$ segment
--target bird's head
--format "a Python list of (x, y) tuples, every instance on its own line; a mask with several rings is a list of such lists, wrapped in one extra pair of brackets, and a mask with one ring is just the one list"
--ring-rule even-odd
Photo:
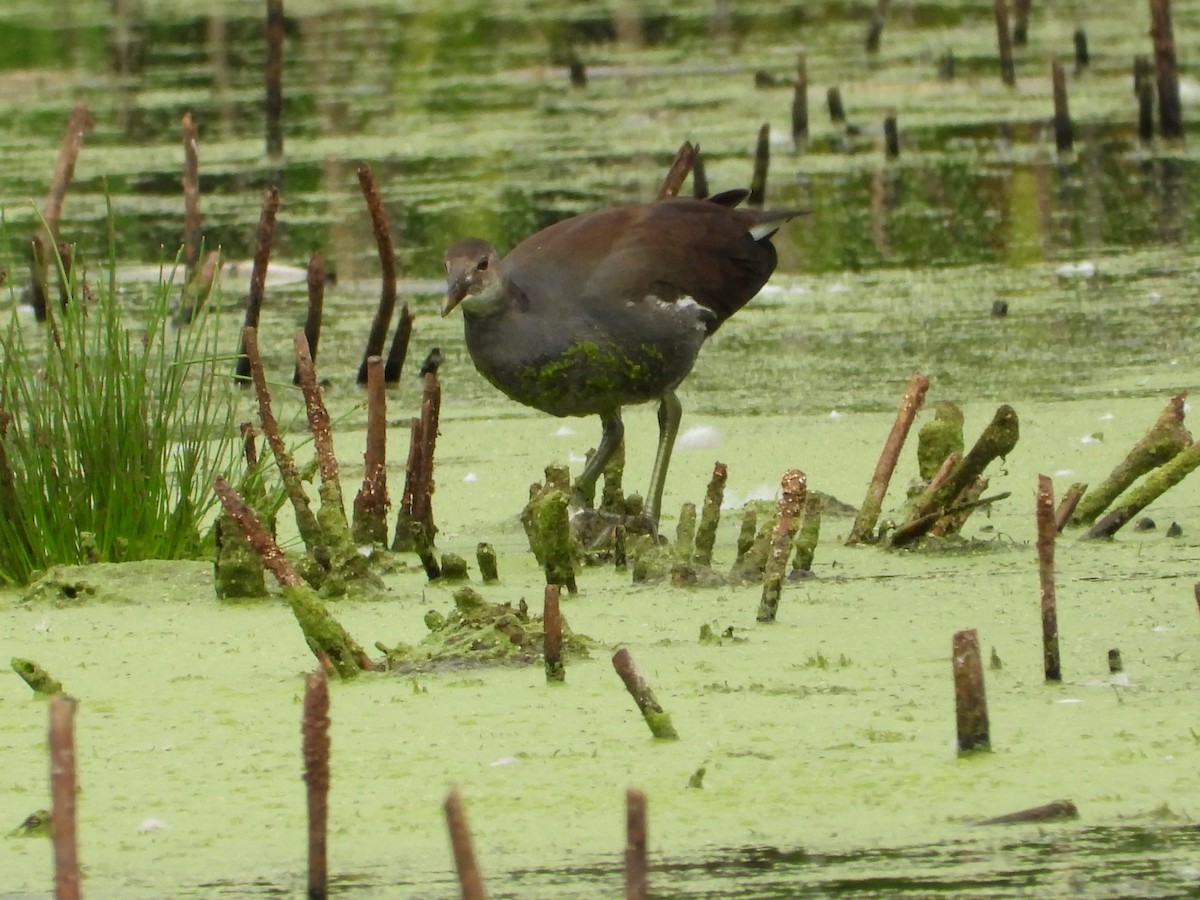
[(493, 247), (485, 241), (475, 238), (469, 238), (458, 242), (448, 249), (444, 258), (447, 282), (447, 292), (441, 304), (441, 315), (445, 316), (459, 304), (464, 302), (464, 309), (475, 308), (486, 310), (498, 303), (503, 287), (499, 258)]

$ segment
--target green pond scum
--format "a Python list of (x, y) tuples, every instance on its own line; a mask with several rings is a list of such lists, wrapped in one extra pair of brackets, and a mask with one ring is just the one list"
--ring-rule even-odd
[[(414, 320), (410, 359), (441, 347), (443, 392), (433, 498), (438, 550), (469, 558), (479, 541), (495, 548), (500, 579), (485, 586), (430, 582), (414, 557), (381, 573), (383, 590), (327, 603), (347, 635), (395, 660), (395, 668), (331, 684), (330, 893), (380, 898), (457, 896), (441, 805), (451, 784), (461, 790), (488, 894), (515, 898), (619, 896), (626, 788), (647, 793), (651, 893), (671, 897), (1191, 897), (1200, 889), (1200, 616), (1200, 475), (1187, 477), (1142, 512), (1154, 526), (1088, 542), (1068, 526), (1055, 552), (1062, 683), (1043, 681), (1034, 513), (1037, 476), (1099, 485), (1180, 390), (1200, 391), (1196, 353), (1199, 142), (1140, 144), (1135, 131), (1132, 58), (1151, 53), (1144, 4), (1036, 4), (1012, 89), (1000, 84), (992, 4), (955, 0), (892, 5), (876, 55), (862, 50), (871, 3), (647, 3), (622, 11), (453, 0), (446, 4), (288, 0), (283, 158), (263, 158), (261, 6), (236, 2), (80, 0), (64, 11), (33, 0), (6, 0), (0, 15), (0, 309), (10, 315), (27, 280), (27, 250), (71, 107), (85, 101), (93, 118), (61, 216), (80, 276), (97, 279), (114, 245), (121, 310), (133, 322), (147, 313), (182, 241), (179, 122), (185, 111), (197, 122), (204, 242), (235, 262), (250, 258), (264, 186), (278, 175), (283, 197), (258, 338), (268, 373), (292, 372), (292, 337), (304, 320), (304, 263), (320, 247), (338, 278), (327, 286), (318, 368), (346, 491), (361, 478), (365, 411), (354, 377), (377, 299), (379, 264), (354, 170), (367, 161), (382, 191)], [(548, 686), (536, 644), (546, 572), (529, 551), (519, 515), (549, 462), (577, 471), (597, 438), (594, 420), (556, 419), (511, 403), (473, 370), (457, 322), (436, 316), (444, 248), (471, 233), (504, 250), (542, 226), (589, 208), (653, 197), (680, 142), (699, 142), (713, 191), (746, 185), (757, 128), (771, 125), (770, 207), (812, 209), (777, 238), (781, 266), (765, 291), (709, 340), (680, 395), (686, 412), (664, 500), (664, 534), (685, 502), (701, 504), (716, 461), (728, 467), (711, 568), (733, 568), (743, 507), (764, 501), (749, 537), (771, 517), (783, 472), (801, 468), (812, 491), (858, 506), (914, 370), (932, 382), (882, 507), (882, 519), (903, 522), (907, 492), (923, 473), (914, 436), (952, 401), (970, 438), (1007, 404), (1021, 420), (1018, 445), (988, 468), (989, 492), (1010, 497), (968, 518), (961, 538), (902, 552), (845, 544), (852, 518), (825, 514), (808, 579), (784, 582), (774, 624), (755, 622), (761, 584), (633, 583), (630, 571), (581, 566), (561, 612), (590, 655), (568, 655), (565, 683)], [(1, 658), (33, 661), (77, 696), (80, 855), (87, 897), (300, 896), (304, 890), (305, 807), (298, 730), (305, 674), (317, 665), (283, 596), (231, 605), (217, 602), (211, 561), (150, 561), (51, 568), (26, 589), (0, 589)], [(50, 896), (53, 870), (48, 840), (15, 837), (48, 801), (45, 702), (12, 671), (0, 680), (0, 896)], [(973, 627), (986, 654), (991, 753), (956, 754), (950, 638)], [(1076, 150), (1059, 158), (1053, 149), (1048, 58), (1069, 58), (1074, 30), (1086, 28), (1091, 63), (1068, 78)], [(679, 741), (654, 741), (606, 657), (626, 646), (680, 732)], [(396, 498), (420, 387), (411, 364), (388, 394), (390, 493)], [(231, 265), (210, 300), (227, 353), (236, 351), (249, 266)], [(643, 484), (654, 456), (654, 407), (626, 409), (626, 484)], [(1185, 97), (1191, 97), (1200, 0), (1175, 0), (1173, 12)], [(287, 442), (306, 458), (302, 403), (277, 374), (271, 389)], [(798, 151), (790, 138), (797, 51), (807, 52), (809, 139)], [(982, 821), (1069, 800), (1078, 819), (980, 826)], [(464, 645), (533, 664), (462, 667), (434, 658)], [(901, 156), (884, 160), (880, 123), (896, 110)], [(587, 66), (587, 87), (572, 88), (564, 65), (570, 48)], [(830, 123), (822, 104), (836, 84), (849, 124)], [(302, 546), (286, 514), (277, 536), (291, 554)], [(240, 397), (237, 421), (254, 420), (253, 398)], [(937, 75), (946, 53), (954, 53), (954, 80)]]

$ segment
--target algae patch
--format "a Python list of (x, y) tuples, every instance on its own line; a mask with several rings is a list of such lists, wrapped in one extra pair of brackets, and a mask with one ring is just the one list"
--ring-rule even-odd
[[(531, 665), (542, 658), (544, 637), (541, 618), (531, 617), (524, 599), (514, 606), (510, 603), (490, 603), (471, 587), (463, 587), (454, 592), (455, 609), (445, 615), (433, 609), (426, 613), (424, 621), (430, 633), (416, 646), (400, 643), (391, 647), (377, 642), (376, 647), (385, 653), (387, 669), (400, 672), (433, 671), (491, 665)], [(587, 658), (589, 641), (586, 637), (572, 633), (564, 619), (562, 626), (564, 657)]]

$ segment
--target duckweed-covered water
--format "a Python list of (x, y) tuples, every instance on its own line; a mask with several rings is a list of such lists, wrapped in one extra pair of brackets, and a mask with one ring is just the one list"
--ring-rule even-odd
[[(1103, 478), (1179, 389), (1197, 389), (1194, 144), (1141, 146), (1133, 130), (1132, 55), (1148, 52), (1146, 10), (1126, 4), (1037, 5), (1014, 91), (999, 84), (990, 3), (894, 4), (878, 57), (861, 50), (870, 5), (765, 3), (550, 7), (503, 4), (288, 3), (285, 158), (264, 159), (259, 9), (239, 3), (39, 4), (13, 0), (0, 9), (0, 263), (6, 316), (25, 280), (23, 251), (70, 106), (82, 99), (95, 116), (63, 214), (64, 231), (100, 278), (111, 198), (120, 278), (134, 316), (144, 281), (181, 241), (179, 116), (198, 120), (206, 237), (234, 260), (249, 256), (263, 186), (279, 172), (284, 199), (261, 337), (287, 422), (291, 334), (303, 319), (303, 292), (287, 275), (319, 247), (336, 271), (319, 358), (348, 485), (361, 475), (363, 412), (353, 379), (378, 291), (376, 259), (354, 167), (367, 160), (382, 187), (416, 319), (412, 357), (442, 347), (443, 404), (435, 502), (440, 547), (470, 557), (481, 539), (498, 547), (502, 580), (486, 597), (538, 604), (542, 582), (516, 519), (530, 484), (552, 460), (579, 466), (599, 423), (543, 417), (504, 400), (475, 374), (461, 346), (461, 322), (434, 314), (442, 248), (469, 232), (506, 247), (544, 223), (597, 205), (651, 197), (681, 140), (700, 142), (714, 190), (745, 184), (757, 126), (773, 126), (769, 204), (812, 208), (778, 236), (782, 266), (771, 286), (714, 337), (682, 392), (685, 432), (668, 481), (665, 509), (700, 500), (714, 460), (729, 464), (728, 506), (773, 495), (785, 468), (804, 468), (811, 487), (858, 504), (910, 373), (931, 375), (930, 399), (962, 402), (970, 441), (1004, 402), (1020, 415), (1021, 440), (988, 489), (1013, 496), (967, 525), (968, 545), (905, 554), (842, 546), (850, 520), (826, 516), (812, 580), (786, 586), (776, 625), (755, 624), (756, 586), (684, 590), (591, 568), (563, 613), (596, 647), (552, 689), (539, 668), (368, 676), (334, 688), (330, 866), (338, 896), (447, 897), (457, 893), (440, 808), (449, 785), (461, 788), (489, 893), (504, 897), (619, 896), (625, 788), (648, 792), (653, 893), (681, 897), (1183, 897), (1200, 887), (1197, 579), (1200, 575), (1200, 487), (1187, 480), (1146, 511), (1156, 527), (1099, 543), (1059, 542), (1058, 581), (1064, 684), (1043, 683), (1032, 513), (1037, 473), (1066, 484)], [(304, 888), (304, 805), (297, 734), (302, 675), (314, 662), (282, 604), (217, 605), (206, 564), (147, 563), (70, 575), (96, 587), (92, 600), (0, 593), (0, 651), (38, 660), (79, 699), (80, 835), (86, 894), (95, 897), (301, 896)], [(47, 803), (44, 707), (14, 675), (0, 679), (0, 833)], [(425, 610), (450, 607), (450, 588), (428, 584), (413, 559), (382, 598), (341, 601), (334, 613), (364, 645), (420, 640)], [(949, 639), (961, 627), (978, 628), (988, 668), (993, 753), (956, 757)], [(1076, 26), (1089, 34), (1091, 67), (1070, 77), (1077, 153), (1057, 160), (1049, 131), (1048, 56), (1068, 56)], [(673, 716), (682, 741), (654, 743), (607, 661), (616, 646), (627, 645)], [(0, 839), (0, 896), (50, 896), (52, 861), (44, 838)], [(755, 71), (789, 80), (798, 48), (807, 49), (812, 126), (804, 154), (791, 147), (789, 87), (755, 88)], [(388, 397), (393, 498), (418, 393), (413, 367)], [(651, 407), (626, 412), (630, 486), (647, 480), (656, 424)], [(1059, 799), (1073, 800), (1081, 818), (1054, 824), (978, 828), (978, 820)], [(1200, 4), (1175, 3), (1175, 24), (1186, 81)], [(903, 136), (900, 160), (883, 161), (878, 123), (895, 107)], [(840, 84), (854, 131), (829, 124), (821, 103), (827, 86)], [(229, 274), (220, 299), (232, 343), (245, 275)], [(896, 515), (916, 460), (907, 449), (885, 511)], [(563, 66), (569, 46), (588, 64), (588, 87), (572, 89)], [(738, 514), (727, 512), (717, 563), (731, 564)], [(937, 62), (954, 52), (955, 80), (939, 80)], [(697, 639), (704, 624), (729, 636), (715, 647)], [(1108, 672), (1111, 648), (1121, 650), (1125, 672)]]

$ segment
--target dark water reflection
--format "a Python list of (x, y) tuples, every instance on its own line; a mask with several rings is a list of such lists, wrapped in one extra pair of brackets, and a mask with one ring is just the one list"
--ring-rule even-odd
[[(0, 168), (0, 197), (10, 219), (29, 220), (23, 198), (43, 196), (58, 137), (73, 99), (86, 100), (96, 119), (65, 211), (64, 234), (95, 256), (107, 246), (104, 193), (112, 196), (121, 258), (151, 262), (173, 254), (180, 241), (178, 119), (186, 109), (200, 125), (201, 186), (208, 244), (222, 246), (228, 259), (249, 257), (262, 188), (279, 179), (285, 196), (276, 259), (297, 262), (321, 247), (334, 267), (351, 276), (375, 269), (353, 166), (365, 159), (382, 186), (407, 275), (436, 277), (443, 248), (466, 231), (482, 232), (504, 247), (538, 227), (587, 208), (650, 195), (679, 139), (699, 139), (721, 188), (748, 180), (750, 139), (760, 117), (781, 121), (790, 104), (787, 61), (797, 43), (807, 43), (810, 72), (837, 75), (837, 55), (859, 41), (865, 10), (842, 4), (681, 5), (670, 12), (607, 15), (485, 6), (417, 12), (380, 7), (294, 15), (286, 24), (285, 158), (273, 163), (262, 158), (262, 18), (237, 12), (150, 15), (133, 2), (79, 4), (83, 11), (67, 21), (28, 4), (7, 23), (0, 47), (0, 76), (17, 85), (22, 70), (45, 70), (48, 87), (9, 107), (0, 123), (0, 150), (7, 159), (25, 149), (25, 164)], [(803, 155), (776, 140), (769, 202), (809, 207), (815, 215), (780, 239), (783, 270), (809, 272), (1001, 262), (1021, 263), (1185, 241), (1196, 227), (1187, 199), (1200, 175), (1194, 159), (1140, 149), (1130, 121), (1095, 120), (1079, 125), (1079, 156), (1061, 163), (1052, 157), (1041, 103), (1023, 103), (1021, 118), (917, 125), (904, 130), (901, 160), (884, 165), (870, 111), (857, 111), (862, 130), (848, 135), (821, 120), (819, 96), (829, 77), (812, 81), (813, 137)], [(932, 3), (907, 7), (893, 25), (889, 40), (970, 24), (965, 7)], [(571, 51), (595, 66), (587, 90), (571, 90), (561, 65)], [(1126, 95), (1125, 63), (1100, 58), (1088, 76)], [(783, 89), (755, 90), (752, 73), (762, 58), (778, 70)], [(630, 144), (623, 125), (662, 118), (652, 143)], [(25, 229), (13, 226), (3, 233), (4, 260), (21, 259)], [(923, 95), (922, 111), (939, 101)]]
[[(765, 846), (720, 850), (698, 859), (653, 859), (649, 884), (653, 897), (764, 900), (805, 897), (835, 897), (844, 900), (884, 900), (895, 897), (1011, 898), (1016, 897), (1149, 898), (1193, 898), (1200, 873), (1200, 827), (1140, 827), (1065, 829), (1052, 827), (1009, 837), (992, 832), (989, 839), (839, 853), (821, 853)], [(619, 858), (610, 861), (496, 873), (486, 884), (490, 897), (510, 898), (618, 896), (623, 876)], [(457, 890), (452, 877), (430, 884), (397, 884), (380, 871), (336, 874), (331, 885), (335, 893), (356, 896), (448, 897)], [(272, 896), (290, 893), (281, 885), (215, 882), (203, 885), (204, 896)]]

